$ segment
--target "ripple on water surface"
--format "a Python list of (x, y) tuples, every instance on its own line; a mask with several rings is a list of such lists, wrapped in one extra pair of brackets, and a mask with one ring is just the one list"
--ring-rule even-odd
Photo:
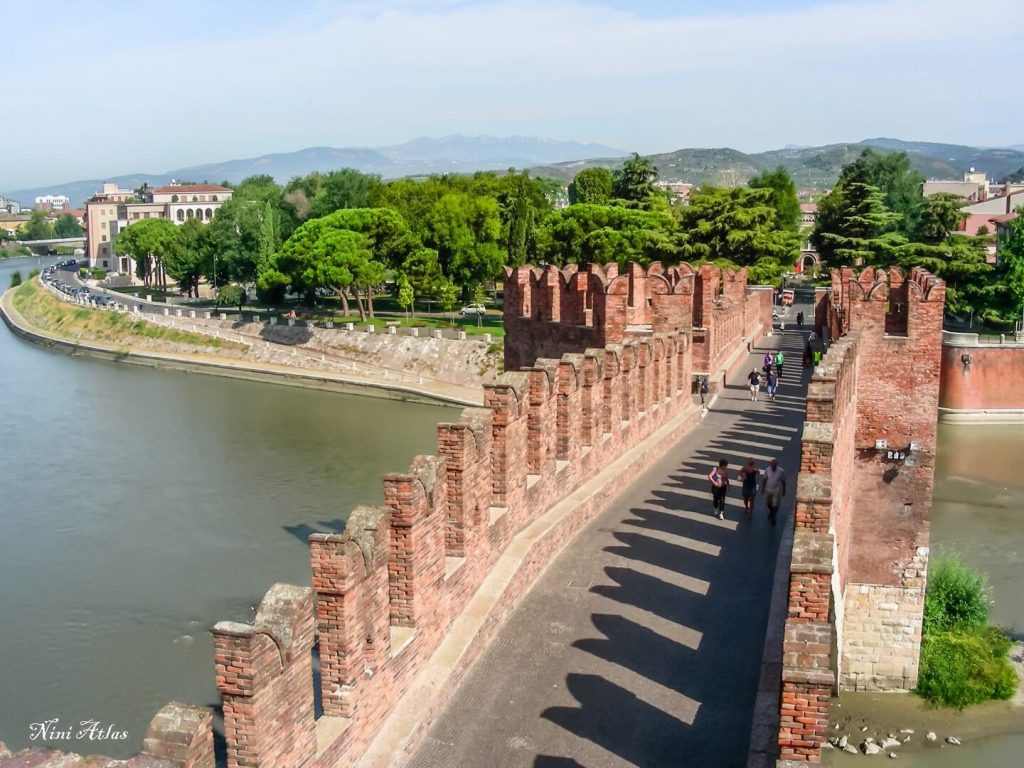
[[(274, 581), (309, 584), (308, 533), (339, 528), (355, 505), (382, 502), (381, 474), (405, 469), (414, 454), (436, 452), (436, 423), (458, 415), (449, 409), (119, 366), (52, 353), (25, 343), (0, 328), (0, 494), (0, 659), (0, 739), (17, 748), (29, 745), (29, 724), (56, 717), (66, 724), (92, 718), (129, 731), (127, 742), (57, 743), (53, 746), (122, 757), (137, 751), (151, 716), (171, 698), (205, 705), (216, 703), (209, 627), (218, 620), (250, 621), (253, 607)], [(6, 285), (13, 265), (0, 264), (0, 285)]]

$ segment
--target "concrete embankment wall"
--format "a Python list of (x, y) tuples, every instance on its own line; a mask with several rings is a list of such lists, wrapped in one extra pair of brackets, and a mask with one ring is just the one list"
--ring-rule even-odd
[(939, 407), (939, 421), (966, 423), (1024, 423), (1024, 343), (1015, 341), (993, 342), (982, 342), (977, 334), (945, 332), (942, 343), (942, 364)]
[[(33, 326), (13, 307), (13, 290), (9, 290), (0, 297), (0, 315), (9, 329), (23, 339), (55, 351), (109, 361), (175, 371), (208, 375), (429, 404), (458, 405), (478, 404), (472, 397), (477, 393), (463, 385), (445, 386), (444, 380), (414, 374), (386, 376), (379, 368), (373, 378), (359, 375), (363, 369), (352, 365), (353, 375), (346, 375), (346, 365), (336, 362), (324, 362), (320, 349), (296, 349), (296, 340), (277, 341), (274, 336), (299, 335), (286, 327), (268, 333), (269, 339), (254, 351), (238, 356), (221, 355), (214, 349), (184, 350), (188, 345), (169, 345), (174, 351), (155, 349), (141, 350), (88, 341), (63, 338)], [(208, 321), (138, 314), (134, 316), (163, 326), (215, 335), (244, 344), (253, 342), (242, 334), (247, 329), (229, 321)], [(420, 339), (433, 347), (436, 357), (450, 361), (464, 358), (465, 349), (449, 347), (468, 343), (443, 339)], [(388, 346), (401, 347), (405, 339), (382, 334), (378, 339), (366, 343), (368, 348)], [(416, 357), (421, 350), (417, 348), (394, 351), (391, 358)], [(483, 343), (473, 344), (474, 360), (486, 354)], [(264, 326), (254, 325), (251, 329), (257, 342)], [(303, 336), (312, 336), (304, 329), (299, 329)], [(484, 370), (485, 362), (480, 362), (478, 370)], [(353, 333), (357, 337), (371, 336)]]

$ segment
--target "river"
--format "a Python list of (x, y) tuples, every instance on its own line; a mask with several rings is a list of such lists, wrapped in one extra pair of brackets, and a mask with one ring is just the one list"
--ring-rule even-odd
[[(30, 745), (31, 724), (58, 718), (60, 728), (88, 720), (128, 732), (124, 740), (56, 740), (47, 743), (58, 748), (125, 758), (139, 750), (148, 721), (169, 699), (208, 705), (217, 703), (209, 628), (219, 619), (248, 621), (267, 587), (278, 581), (309, 585), (308, 533), (340, 529), (354, 505), (382, 503), (381, 474), (405, 469), (414, 454), (436, 452), (436, 423), (458, 417), (455, 409), (153, 370), (74, 358), (25, 343), (0, 326), (0, 643), (0, 739), (14, 749)], [(0, 261), (0, 289), (6, 288), (15, 269), (24, 275), (41, 263), (35, 258)]]
[[(1024, 630), (1024, 440), (1022, 425), (943, 425), (939, 427), (936, 476), (931, 533), (932, 558), (952, 553), (988, 576), (994, 601), (992, 621), (1019, 634)], [(894, 731), (908, 725), (914, 725), (918, 741), (925, 729), (932, 729), (942, 738), (933, 744), (920, 744), (917, 750), (900, 753), (900, 765), (951, 768), (983, 768), (1021, 765), (1024, 748), (1024, 719), (1004, 703), (995, 702), (962, 712), (925, 710), (916, 696), (881, 696), (841, 694), (838, 701), (846, 707), (845, 713), (873, 713), (875, 720), (888, 722)], [(847, 766), (864, 758), (828, 753), (826, 763)], [(943, 744), (945, 736), (956, 736), (964, 742), (960, 747)], [(994, 731), (1010, 731), (995, 735), (982, 735)], [(841, 715), (834, 709), (834, 720)]]

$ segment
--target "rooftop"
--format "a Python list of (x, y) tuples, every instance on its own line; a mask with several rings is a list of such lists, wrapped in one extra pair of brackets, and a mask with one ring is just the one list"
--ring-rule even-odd
[(231, 189), (223, 186), (210, 184), (195, 184), (187, 185), (173, 184), (164, 186), (151, 190), (151, 194), (173, 194), (210, 193), (231, 192)]

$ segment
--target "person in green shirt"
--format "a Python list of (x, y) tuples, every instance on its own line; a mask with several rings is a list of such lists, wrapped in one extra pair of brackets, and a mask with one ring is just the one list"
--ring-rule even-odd
[(781, 379), (783, 371), (784, 357), (783, 351), (779, 350), (774, 354), (773, 361), (779, 377), (779, 383), (781, 383)]

